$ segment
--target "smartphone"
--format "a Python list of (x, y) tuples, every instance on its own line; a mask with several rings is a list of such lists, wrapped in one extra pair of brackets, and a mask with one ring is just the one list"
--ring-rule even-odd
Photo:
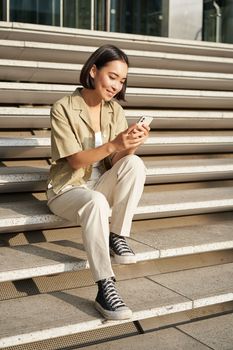
[(153, 117), (147, 116), (142, 116), (137, 122), (137, 124), (145, 124), (149, 126), (152, 121), (153, 121)]

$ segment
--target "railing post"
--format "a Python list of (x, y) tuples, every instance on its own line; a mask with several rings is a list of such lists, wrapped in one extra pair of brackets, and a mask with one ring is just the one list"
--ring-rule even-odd
[(60, 27), (63, 27), (63, 0), (60, 0)]
[(217, 2), (213, 0), (213, 5), (216, 11), (216, 42), (221, 42), (221, 11), (220, 7), (217, 3)]
[(10, 22), (10, 0), (6, 0), (6, 11), (5, 9), (6, 13), (5, 11), (6, 17), (6, 21), (9, 22)]
[(95, 12), (95, 0), (91, 0), (91, 26), (90, 26), (91, 28), (89, 29), (94, 30), (95, 28), (94, 29), (95, 22), (94, 24)]
[(106, 8), (106, 29), (104, 29), (108, 32), (110, 32), (110, 18), (111, 4), (111, 0), (106, 0), (105, 4)]

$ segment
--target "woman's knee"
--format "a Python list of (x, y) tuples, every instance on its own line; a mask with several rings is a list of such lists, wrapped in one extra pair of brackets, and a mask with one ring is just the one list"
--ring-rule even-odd
[(130, 155), (125, 157), (125, 166), (129, 167), (135, 175), (140, 175), (144, 177), (145, 177), (146, 173), (146, 169), (144, 163), (140, 157), (136, 155)]
[(97, 191), (93, 191), (92, 194), (90, 202), (91, 206), (96, 209), (100, 211), (109, 211), (110, 209), (109, 204), (106, 198), (102, 193)]

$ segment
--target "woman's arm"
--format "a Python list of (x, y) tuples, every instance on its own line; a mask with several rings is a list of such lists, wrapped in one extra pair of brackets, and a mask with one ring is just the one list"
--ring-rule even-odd
[(113, 153), (115, 149), (111, 142), (109, 142), (95, 148), (93, 148), (73, 154), (67, 157), (66, 158), (68, 162), (72, 168), (77, 170), (80, 168), (84, 168), (90, 165), (103, 159)]
[(125, 155), (128, 154), (133, 153), (136, 148), (141, 144), (144, 133), (143, 131), (139, 131), (135, 133), (131, 132), (138, 126), (133, 125), (127, 129), (119, 134), (115, 139), (98, 147), (83, 151), (78, 152), (71, 155), (66, 158), (72, 168), (75, 169), (84, 168), (88, 166), (105, 158), (113, 153), (118, 152), (114, 157), (114, 163), (116, 155), (118, 155), (116, 159), (120, 156), (123, 157), (125, 151)]

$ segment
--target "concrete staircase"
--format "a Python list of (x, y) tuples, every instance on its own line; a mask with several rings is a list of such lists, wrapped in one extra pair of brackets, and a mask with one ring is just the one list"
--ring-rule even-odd
[[(201, 349), (233, 349), (233, 253), (233, 84), (233, 45), (172, 40), (159, 38), (13, 23), (0, 22), (0, 155), (2, 160), (0, 170), (0, 348), (11, 350), (46, 349), (76, 349), (87, 346), (91, 349)], [(128, 55), (131, 63), (127, 93), (127, 103), (123, 103), (129, 124), (133, 123), (142, 115), (154, 116), (150, 138), (138, 151), (147, 166), (147, 177), (145, 189), (134, 219), (130, 244), (137, 254), (138, 264), (127, 266), (114, 265), (120, 292), (133, 311), (133, 320), (120, 322), (106, 321), (92, 308), (97, 289), (91, 276), (82, 242), (80, 227), (54, 216), (46, 206), (45, 190), (50, 160), (49, 107), (57, 99), (74, 90), (78, 84), (81, 65), (94, 49), (103, 43), (113, 43), (124, 49)]]

